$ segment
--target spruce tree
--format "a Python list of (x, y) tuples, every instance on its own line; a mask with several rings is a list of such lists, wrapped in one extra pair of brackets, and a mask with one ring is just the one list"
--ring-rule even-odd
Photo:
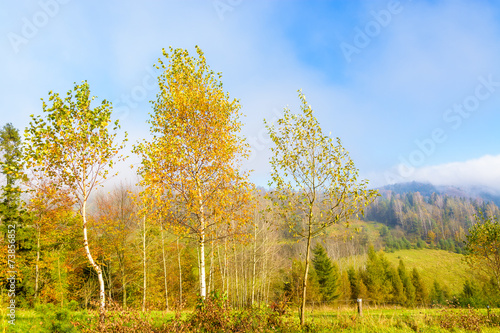
[(425, 287), (416, 268), (414, 268), (412, 272), (412, 282), (415, 289), (415, 302), (420, 305), (425, 305), (425, 304), (427, 300), (427, 292)]
[(360, 297), (360, 280), (356, 271), (352, 266), (350, 266), (347, 271), (348, 278), (350, 283), (351, 295), (351, 299), (356, 299)]
[(404, 291), (406, 300), (405, 301), (405, 305), (409, 306), (413, 306), (415, 302), (415, 288), (412, 282), (410, 277), (407, 273), (403, 260), (400, 259), (398, 269), (398, 273), (403, 284)]
[(393, 288), (389, 272), (390, 264), (384, 254), (376, 252), (373, 246), (370, 246), (368, 252), (368, 259), (366, 265), (366, 276), (365, 283), (368, 290), (370, 298), (376, 302), (381, 302), (387, 299)]
[(338, 298), (340, 295), (338, 291), (340, 282), (340, 276), (338, 266), (331, 261), (322, 245), (318, 244), (313, 250), (313, 265), (317, 275), (320, 287), (320, 291), (322, 296), (322, 300), (327, 302)]
[[(27, 300), (32, 293), (31, 287), (29, 283), (31, 275), (30, 254), (33, 244), (33, 239), (32, 237), (33, 229), (28, 225), (30, 221), (29, 216), (24, 207), (23, 201), (21, 199), (21, 192), (20, 181), (24, 178), (23, 170), (21, 140), (19, 132), (12, 124), (8, 123), (4, 127), (0, 129), (0, 171), (4, 176), (2, 179), (2, 185), (0, 189), (0, 233), (9, 247), (9, 261), (6, 260), (8, 269), (4, 269), (0, 274), (0, 278), (5, 278), (14, 276), (16, 279), (16, 298), (18, 301)], [(7, 260), (7, 250), (2, 254)], [(6, 271), (16, 272), (16, 274), (8, 273)]]
[(0, 131), (0, 152), (1, 156), (0, 163), (1, 173), (5, 174), (5, 185), (1, 187), (0, 206), (0, 218), (5, 232), (6, 225), (18, 225), (21, 217), (21, 191), (17, 183), (21, 176), (22, 169), (21, 156), (21, 138), (17, 129), (11, 123), (7, 123)]
[(402, 282), (398, 273), (394, 267), (390, 267), (387, 273), (387, 275), (392, 285), (391, 297), (389, 299), (390, 301), (395, 303), (399, 305), (403, 305), (406, 301), (406, 297), (404, 291), (404, 287)]
[(430, 293), (429, 297), (432, 304), (444, 304), (445, 299), (444, 292), (441, 286), (437, 280), (434, 280), (433, 286)]
[(342, 299), (343, 300), (347, 302), (347, 301), (351, 299), (352, 290), (351, 289), (351, 285), (348, 274), (345, 270), (341, 275), (341, 288), (340, 292)]

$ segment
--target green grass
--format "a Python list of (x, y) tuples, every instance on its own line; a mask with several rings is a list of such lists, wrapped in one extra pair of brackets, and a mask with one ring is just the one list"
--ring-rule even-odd
[[(355, 308), (350, 309), (332, 310), (327, 310), (308, 312), (307, 321), (314, 332), (329, 332), (333, 331), (338, 332), (466, 332), (477, 331), (478, 327), (481, 332), (500, 332), (500, 327), (496, 324), (485, 324), (480, 322), (488, 317), (486, 310), (452, 309), (398, 309), (388, 308), (368, 309), (364, 311), (363, 317), (358, 316)], [(497, 322), (500, 315), (500, 310), (497, 309), (490, 314), (497, 317)]]
[[(435, 278), (442, 285), (448, 286), (452, 294), (456, 294), (462, 291), (465, 280), (472, 275), (468, 267), (463, 261), (463, 255), (442, 250), (428, 249), (411, 249), (409, 250), (401, 250), (391, 253), (385, 253), (387, 258), (394, 267), (399, 266), (399, 260), (402, 259), (407, 270), (411, 271), (416, 267), (425, 285), (430, 291)], [(365, 264), (367, 259), (366, 255), (358, 255), (338, 260), (339, 266), (343, 269), (347, 269), (347, 267), (352, 266), (356, 269)]]
[(463, 255), (442, 250), (424, 249), (414, 249), (410, 250), (400, 250), (393, 253), (387, 253), (386, 255), (389, 261), (397, 267), (401, 258), (407, 269), (412, 270), (416, 267), (420, 274), (425, 284), (430, 288), (436, 278), (440, 284), (446, 284), (452, 293), (456, 294), (462, 291), (464, 281), (471, 275), (468, 266), (462, 261)]
[[(289, 316), (286, 320), (288, 329), (282, 329), (281, 332), (408, 332), (470, 332), (477, 331), (489, 333), (500, 332), (500, 322), (494, 323), (485, 324), (486, 310), (452, 309), (405, 309), (383, 308), (366, 308), (362, 318), (358, 316), (355, 308), (344, 308), (331, 310), (327, 309), (307, 311), (306, 326), (303, 330), (299, 330), (297, 311), (290, 310)], [(54, 329), (50, 322), (54, 319), (44, 318), (45, 314), (36, 312), (32, 310), (23, 310), (19, 309), (16, 313), (16, 325), (9, 328), (6, 332), (28, 332), (32, 333), (47, 332), (72, 332), (65, 329), (61, 330)], [(173, 313), (167, 313), (159, 311), (147, 313), (148, 318), (154, 318), (156, 322), (160, 323), (173, 318)], [(78, 312), (70, 312), (68, 320), (87, 321), (96, 314), (80, 311)], [(491, 315), (500, 321), (500, 309), (493, 309)], [(136, 311), (134, 318), (138, 319), (144, 316)], [(185, 320), (190, 311), (186, 311), (182, 314)], [(109, 313), (108, 320), (112, 317)], [(137, 333), (143, 332), (140, 329)]]
[(59, 321), (59, 330), (57, 330), (57, 325), (52, 325), (55, 324), (55, 319), (45, 313), (36, 312), (35, 310), (16, 309), (16, 316), (14, 325), (9, 324), (5, 318), (3, 318), (0, 327), (0, 332), (16, 332), (23, 333), (28, 332), (32, 333), (51, 332), (55, 332), (59, 331), (64, 332), (78, 332), (75, 330), (71, 330), (72, 325), (71, 324), (72, 321), (83, 321), (88, 319), (89, 315), (84, 311), (69, 311), (67, 312), (69, 316)]

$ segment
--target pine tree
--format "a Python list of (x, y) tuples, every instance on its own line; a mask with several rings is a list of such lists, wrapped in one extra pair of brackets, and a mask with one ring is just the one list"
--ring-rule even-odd
[(342, 275), (341, 276), (341, 289), (340, 291), (342, 299), (343, 300), (347, 302), (350, 298), (351, 300), (352, 289), (351, 291), (351, 286), (348, 274), (346, 271), (343, 271)]
[(328, 256), (323, 246), (318, 243), (313, 250), (314, 257), (312, 261), (315, 270), (317, 275), (323, 302), (324, 301), (330, 301), (338, 298), (341, 295), (338, 291), (340, 283), (340, 275), (338, 267), (336, 264), (332, 264), (332, 262)]
[(459, 296), (460, 302), (463, 306), (468, 305), (475, 307), (481, 306), (482, 299), (481, 290), (477, 284), (475, 280), (470, 279), (466, 279), (463, 286), (463, 291)]
[(403, 284), (398, 273), (394, 267), (390, 267), (390, 268), (387, 273), (388, 277), (391, 282), (392, 286), (391, 298), (389, 300), (397, 304), (401, 305), (405, 304), (406, 300)]
[(7, 123), (0, 131), (0, 150), (1, 158), (0, 162), (1, 172), (5, 175), (6, 183), (1, 189), (0, 206), (0, 220), (2, 221), (3, 227), (6, 231), (7, 225), (17, 225), (20, 221), (22, 212), (21, 207), (21, 191), (18, 184), (18, 180), (20, 180), (22, 171), (21, 152), (21, 138), (17, 129), (11, 123)]
[(358, 298), (365, 299), (369, 298), (369, 292), (367, 287), (362, 278), (360, 278), (359, 281), (359, 293), (357, 297)]
[(415, 288), (412, 282), (410, 277), (407, 273), (406, 269), (402, 260), (400, 260), (399, 263), (398, 269), (398, 273), (403, 284), (403, 286), (405, 297), (405, 302), (407, 306), (413, 306), (415, 301)]
[(382, 253), (379, 254), (375, 251), (373, 246), (370, 246), (368, 252), (368, 259), (366, 265), (366, 276), (365, 283), (368, 290), (370, 298), (378, 302), (384, 301), (391, 291), (393, 287), (389, 272), (389, 268), (390, 264)]
[(432, 289), (431, 290), (429, 297), (432, 304), (444, 304), (445, 298), (443, 290), (441, 286), (437, 280), (434, 280)]
[(360, 280), (356, 271), (352, 266), (350, 266), (347, 271), (347, 273), (350, 285), (351, 295), (351, 299), (355, 299), (359, 297), (360, 291), (360, 286), (359, 284)]
[(22, 157), (21, 138), (18, 130), (11, 123), (7, 123), (4, 127), (0, 129), (0, 171), (5, 177), (5, 182), (0, 189), (0, 238), (4, 237), (5, 251), (2, 255), (8, 269), (3, 269), (0, 273), (0, 278), (5, 279), (14, 275), (6, 271), (16, 272), (16, 298), (20, 299), (24, 298), (28, 299), (32, 292), (30, 284), (31, 272), (30, 260), (33, 258), (30, 255), (33, 245), (33, 229), (29, 226), (30, 220), (28, 213), (26, 211), (24, 203), (21, 198), (21, 192), (20, 182), (24, 180)]
[(412, 272), (412, 283), (415, 289), (415, 302), (420, 305), (424, 305), (426, 303), (427, 299), (427, 292), (425, 287), (416, 268), (414, 268)]

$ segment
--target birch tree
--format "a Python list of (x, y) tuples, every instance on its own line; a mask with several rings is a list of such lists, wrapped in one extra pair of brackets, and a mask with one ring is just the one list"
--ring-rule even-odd
[(95, 199), (96, 214), (95, 218), (98, 223), (96, 230), (100, 232), (103, 236), (100, 242), (106, 254), (117, 261), (121, 281), (122, 303), (123, 308), (127, 308), (127, 287), (134, 274), (133, 270), (134, 252), (130, 245), (134, 231), (138, 226), (138, 222), (135, 218), (137, 208), (133, 199), (133, 190), (130, 184), (121, 183), (116, 186), (107, 194), (99, 192)]
[(323, 233), (325, 229), (336, 223), (343, 222), (347, 223), (353, 215), (362, 214), (366, 206), (374, 199), (377, 194), (376, 190), (367, 190), (367, 180), (358, 181), (358, 172), (339, 138), (335, 140), (323, 134), (318, 121), (313, 115), (313, 110), (307, 103), (304, 95), (299, 91), (302, 114), (292, 114), (288, 107), (284, 109), (283, 118), (279, 119), (276, 125), (271, 125), (265, 122), (273, 143), (271, 163), (272, 171), (269, 186), (276, 189), (270, 193), (270, 197), (278, 208), (284, 220), (293, 233), (306, 241), (305, 265), (303, 275), (300, 315), (301, 325), (305, 323), (306, 294), (310, 262), (311, 242), (313, 238)]
[(487, 216), (482, 210), (476, 216), (476, 223), (469, 229), (469, 233), (466, 237), (466, 253), (465, 260), (474, 272), (483, 277), (486, 281), (491, 280), (498, 289), (500, 289), (500, 220), (495, 216)]
[[(48, 178), (54, 186), (67, 190), (75, 199), (82, 221), (83, 244), (86, 256), (90, 264), (96, 272), (99, 281), (100, 319), (103, 323), (105, 316), (105, 294), (103, 274), (101, 267), (94, 259), (91, 253), (88, 240), (87, 215), (87, 205), (90, 195), (106, 179), (116, 160), (124, 159), (119, 153), (125, 143), (116, 143), (117, 131), (120, 127), (117, 120), (113, 124), (111, 120), (112, 106), (104, 99), (99, 106), (92, 107), (91, 104), (95, 97), (91, 97), (88, 83), (84, 80), (81, 84), (75, 84), (74, 88), (68, 92), (64, 99), (57, 93), (50, 91), (48, 101), (43, 101), (43, 110), (45, 117), (31, 115), (32, 120), (25, 131), (25, 152), (26, 166)], [(110, 133), (109, 125), (113, 126)]]
[[(160, 59), (156, 67), (164, 72), (158, 77), (159, 89), (150, 120), (152, 139), (148, 142), (144, 141), (135, 146), (134, 151), (143, 159), (138, 171), (141, 178), (141, 184), (147, 196), (155, 196), (161, 204), (162, 215), (171, 228), (177, 233), (190, 235), (197, 239), (200, 258), (200, 296), (205, 299), (206, 293), (205, 260), (205, 246), (214, 236), (219, 226), (234, 222), (230, 225), (241, 226), (249, 219), (238, 209), (245, 206), (250, 200), (251, 185), (247, 179), (249, 174), (239, 171), (241, 160), (248, 157), (248, 145), (239, 134), (241, 127), (239, 102), (235, 99), (230, 99), (229, 94), (224, 92), (220, 79), (222, 74), (213, 72), (208, 66), (204, 55), (200, 48), (196, 47), (197, 57), (191, 57), (187, 50), (170, 48), (169, 52), (163, 50), (164, 60)], [(229, 231), (235, 233), (234, 228)]]

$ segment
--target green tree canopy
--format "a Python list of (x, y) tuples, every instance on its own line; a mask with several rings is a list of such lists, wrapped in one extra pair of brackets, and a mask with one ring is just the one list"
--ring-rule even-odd
[[(98, 276), (100, 287), (100, 317), (103, 322), (105, 313), (105, 293), (101, 267), (93, 258), (90, 251), (87, 235), (87, 216), (86, 212), (87, 202), (92, 192), (105, 180), (116, 161), (124, 158), (118, 152), (124, 147), (124, 143), (116, 143), (117, 131), (120, 127), (117, 120), (113, 123), (111, 119), (112, 107), (108, 101), (104, 100), (97, 106), (91, 105), (95, 97), (90, 95), (90, 86), (85, 80), (81, 85), (75, 83), (74, 88), (67, 93), (64, 99), (57, 93), (50, 91), (48, 101), (43, 101), (43, 109), (45, 117), (32, 115), (32, 120), (26, 131), (25, 158), (27, 166), (35, 173), (47, 178), (54, 187), (66, 190), (77, 202), (82, 221), (83, 243), (86, 255), (88, 259)], [(112, 125), (111, 132), (108, 125)]]
[(486, 216), (481, 211), (476, 217), (477, 222), (469, 229), (469, 233), (466, 237), (466, 245), (465, 249), (467, 254), (465, 258), (466, 261), (474, 271), (479, 273), (486, 281), (493, 279), (498, 289), (500, 286), (500, 223), (497, 217), (491, 216)]
[(20, 198), (21, 190), (16, 182), (22, 178), (22, 159), (21, 138), (18, 130), (10, 123), (7, 123), (0, 131), (0, 162), (1, 172), (5, 177), (5, 185), (1, 187), (0, 208), (0, 218), (4, 225), (11, 223), (17, 224), (21, 218), (22, 213), (21, 208), (22, 204)]
[(313, 250), (313, 254), (314, 256), (312, 260), (314, 269), (315, 269), (320, 287), (320, 291), (322, 296), (322, 300), (326, 302), (336, 299), (340, 296), (338, 291), (340, 282), (340, 275), (338, 267), (334, 262), (333, 264), (330, 258), (329, 258), (325, 249), (321, 244), (317, 244)]

